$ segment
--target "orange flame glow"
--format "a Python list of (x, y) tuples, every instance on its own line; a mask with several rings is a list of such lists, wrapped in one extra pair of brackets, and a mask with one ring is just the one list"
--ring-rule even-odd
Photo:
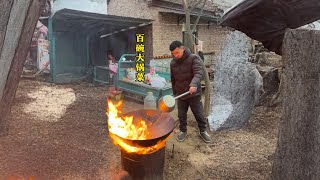
[(121, 137), (126, 139), (130, 139), (143, 140), (148, 138), (147, 126), (145, 122), (145, 121), (140, 120), (138, 125), (133, 124), (133, 116), (125, 117), (120, 117), (117, 115), (121, 114), (121, 111), (117, 109), (121, 109), (122, 104), (122, 100), (117, 103), (113, 105), (112, 101), (108, 101), (108, 105), (109, 109), (107, 113), (108, 117), (109, 131)]
[(121, 114), (122, 100), (114, 104), (112, 101), (108, 100), (108, 111), (107, 109), (108, 122), (109, 134), (112, 140), (115, 145), (119, 145), (122, 149), (129, 153), (144, 154), (149, 154), (154, 152), (164, 147), (167, 139), (157, 142), (155, 145), (147, 147), (138, 146), (138, 145), (130, 143), (130, 141), (125, 140), (147, 140), (149, 137), (148, 126), (151, 126), (147, 122), (142, 119), (138, 119), (138, 123), (133, 123), (134, 117), (132, 116), (127, 116), (123, 117)]

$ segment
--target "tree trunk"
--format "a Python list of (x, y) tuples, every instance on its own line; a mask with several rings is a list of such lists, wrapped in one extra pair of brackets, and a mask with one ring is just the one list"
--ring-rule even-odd
[[(192, 53), (197, 54), (195, 43), (193, 40), (192, 33), (195, 30), (198, 23), (204, 7), (206, 3), (206, 0), (204, 0), (201, 8), (201, 13), (199, 14), (195, 23), (191, 31), (191, 27), (190, 8), (190, 1), (188, 0), (182, 0), (183, 5), (184, 3), (184, 8), (186, 20), (186, 27), (185, 25), (187, 32), (187, 37), (186, 41), (184, 45), (189, 48), (192, 52)], [(205, 85), (206, 87), (204, 105), (204, 114), (206, 118), (209, 114), (210, 106), (210, 81), (208, 73), (204, 63), (202, 63), (202, 66), (204, 75)], [(195, 8), (197, 7), (192, 7)]]
[(191, 21), (189, 5), (190, 5), (188, 0), (184, 0), (184, 7), (186, 22), (185, 26), (186, 28), (187, 37), (185, 43), (184, 41), (184, 46), (188, 47), (192, 52), (193, 46), (192, 34), (191, 29)]
[(302, 180), (319, 179), (320, 175), (320, 94), (320, 77), (320, 63), (319, 59), (320, 55), (320, 31), (304, 30), (297, 30), (287, 30), (284, 38), (283, 45), (284, 79), (283, 100), (283, 116), (280, 123), (278, 144), (273, 165), (272, 178), (278, 180)]
[(5, 1), (0, 1), (0, 10), (1, 14), (0, 19), (0, 135), (5, 135), (8, 131), (8, 125), (7, 118), (10, 111), (23, 67), (29, 48), (31, 40), (40, 12), (40, 2), (43, 0), (7, 0)]

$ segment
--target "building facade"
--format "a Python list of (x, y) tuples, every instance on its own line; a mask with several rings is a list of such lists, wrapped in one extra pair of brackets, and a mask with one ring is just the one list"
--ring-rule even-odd
[[(108, 4), (108, 14), (113, 15), (128, 17), (149, 19), (153, 21), (150, 25), (143, 27), (147, 36), (151, 36), (147, 45), (149, 47), (148, 54), (154, 58), (161, 57), (167, 57), (170, 55), (169, 46), (172, 41), (177, 40), (183, 41), (184, 37), (183, 26), (184, 26), (185, 18), (183, 6), (176, 1), (152, 0), (110, 0)], [(196, 29), (195, 37), (203, 42), (203, 52), (206, 54), (214, 54), (220, 49), (225, 36), (227, 32), (227, 30), (217, 25), (218, 18), (222, 11), (212, 4), (207, 4)], [(191, 14), (191, 25), (195, 20), (200, 9), (195, 9)]]

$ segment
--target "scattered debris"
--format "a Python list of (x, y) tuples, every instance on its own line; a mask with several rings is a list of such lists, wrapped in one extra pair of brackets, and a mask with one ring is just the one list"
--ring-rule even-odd
[(76, 99), (75, 94), (73, 90), (69, 88), (62, 88), (54, 86), (44, 86), (38, 89), (37, 89), (32, 92), (28, 93), (27, 95), (34, 100), (34, 101), (28, 104), (25, 104), (24, 109), (23, 107), (24, 112), (36, 117), (38, 119), (44, 121), (53, 122), (58, 121), (61, 117), (65, 113), (68, 106), (73, 103)]

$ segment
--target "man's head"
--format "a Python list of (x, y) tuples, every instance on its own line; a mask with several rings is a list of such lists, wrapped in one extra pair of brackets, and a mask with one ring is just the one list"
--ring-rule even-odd
[(177, 59), (178, 59), (182, 58), (185, 48), (181, 42), (179, 41), (173, 41), (170, 46), (169, 48), (173, 57)]

